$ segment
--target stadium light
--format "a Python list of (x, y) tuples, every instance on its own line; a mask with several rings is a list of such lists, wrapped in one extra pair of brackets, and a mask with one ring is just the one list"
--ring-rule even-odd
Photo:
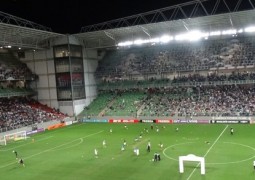
[(238, 32), (237, 31), (236, 29), (228, 29), (230, 30), (226, 30), (222, 31), (222, 35), (234, 35)]
[(159, 43), (160, 41), (160, 39), (158, 38), (153, 38), (149, 40), (151, 44), (152, 43)]
[(209, 33), (203, 33), (199, 31), (190, 31), (192, 32), (188, 33), (188, 40), (191, 41), (196, 41), (202, 39), (200, 38), (208, 37)]
[(164, 35), (160, 38), (160, 42), (164, 43), (168, 43), (169, 41), (173, 40), (173, 37), (172, 36)]
[(125, 42), (119, 43), (118, 46), (126, 46), (133, 45), (133, 42), (131, 41), (127, 41)]
[(255, 32), (255, 26), (253, 26), (245, 28), (245, 30), (243, 31), (248, 32)]
[(240, 33), (243, 33), (243, 29), (240, 29), (236, 32)]
[(167, 43), (174, 40), (177, 41), (197, 41), (201, 39), (205, 39), (206, 40), (211, 36), (231, 35), (236, 38), (237, 34), (248, 32), (246, 33), (255, 32), (255, 26), (249, 26), (249, 27), (237, 29), (233, 29), (222, 30), (207, 32), (202, 32), (198, 30), (196, 30), (190, 31), (186, 33), (180, 34), (174, 35), (176, 36), (162, 35), (161, 37), (157, 37), (149, 39), (138, 39), (134, 41), (127, 41), (118, 43), (118, 46), (124, 46), (139, 45), (147, 43), (152, 43), (150, 44), (154, 45), (158, 43)]
[(209, 35), (210, 36), (217, 36), (221, 35), (221, 31), (212, 31), (214, 32), (210, 32)]
[(139, 40), (135, 40), (133, 44), (139, 45), (144, 44), (144, 40), (138, 39)]
[(184, 40), (193, 41), (197, 41), (201, 39), (202, 38), (208, 37), (209, 35), (209, 33), (203, 33), (197, 30), (195, 30), (184, 34), (180, 34), (175, 36), (175, 40), (180, 41)]

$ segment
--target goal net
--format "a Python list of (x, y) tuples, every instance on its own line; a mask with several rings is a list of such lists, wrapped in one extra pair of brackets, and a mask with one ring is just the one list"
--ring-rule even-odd
[(23, 140), (27, 138), (26, 133), (26, 131), (22, 131), (14, 133), (10, 134), (7, 134), (4, 136), (5, 144), (8, 144), (8, 142)]

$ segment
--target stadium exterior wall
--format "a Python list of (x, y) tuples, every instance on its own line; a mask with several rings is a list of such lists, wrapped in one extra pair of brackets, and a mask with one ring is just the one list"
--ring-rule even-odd
[(98, 65), (98, 61), (97, 52), (96, 50), (88, 50), (84, 48), (83, 49), (83, 55), (84, 75), (85, 85), (86, 97), (83, 108), (78, 110), (80, 111), (79, 113), (77, 110), (76, 114), (78, 114), (95, 99), (97, 95), (97, 89), (95, 76), (95, 72)]
[(94, 74), (98, 65), (98, 59), (100, 58), (98, 55), (97, 50), (89, 50), (83, 47), (83, 57), (84, 73), (85, 89), (86, 99), (74, 100), (70, 102), (62, 102), (57, 100), (57, 92), (55, 74), (54, 54), (53, 50), (53, 46), (63, 44), (71, 44), (80, 45), (80, 43), (75, 37), (71, 36), (67, 36), (51, 40), (51, 45), (48, 49), (38, 50), (30, 50), (25, 52), (25, 57), (20, 60), (26, 64), (32, 72), (38, 75), (38, 80), (30, 84), (31, 88), (38, 92), (38, 95), (34, 98), (41, 103), (53, 108), (59, 109), (60, 111), (72, 116), (76, 115), (83, 111), (84, 107), (88, 106), (92, 101), (96, 98), (97, 94), (96, 80)]
[(37, 97), (35, 97), (36, 100), (53, 108), (59, 108), (58, 105), (56, 97), (56, 89), (55, 76), (55, 72), (53, 56), (53, 48), (48, 48), (50, 49), (32, 51), (34, 50), (26, 51), (25, 53), (25, 57), (21, 59), (20, 60), (25, 63), (26, 63), (29, 68), (33, 73), (37, 74), (39, 78), (38, 79), (37, 81), (32, 82), (31, 87), (31, 88), (36, 90), (38, 93)]

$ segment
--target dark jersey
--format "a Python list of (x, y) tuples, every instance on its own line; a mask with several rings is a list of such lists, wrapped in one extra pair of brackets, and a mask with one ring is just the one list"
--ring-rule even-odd
[(24, 164), (24, 163), (23, 159), (20, 159), (19, 162), (20, 164)]
[(17, 151), (13, 151), (14, 155), (15, 153), (16, 159), (18, 155)]

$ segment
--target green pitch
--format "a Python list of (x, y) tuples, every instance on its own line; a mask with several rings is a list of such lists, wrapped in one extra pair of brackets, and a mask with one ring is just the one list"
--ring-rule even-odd
[[(255, 180), (255, 171), (253, 168), (253, 162), (255, 159), (255, 129), (254, 125), (197, 125), (192, 124), (184, 125), (180, 125), (154, 124), (153, 130), (151, 130), (150, 124), (127, 124), (127, 128), (124, 127), (125, 124), (92, 124), (86, 123), (69, 126), (64, 128), (46, 132), (32, 136), (26, 140), (11, 143), (6, 146), (0, 146), (0, 168), (1, 180), (51, 180), (55, 179), (68, 180), (168, 180), (223, 180), (232, 179)], [(205, 156), (206, 168), (206, 174), (201, 176), (199, 163), (194, 162), (185, 162), (184, 173), (180, 175), (179, 170), (178, 156), (193, 154), (200, 156)], [(19, 156), (24, 159), (25, 167), (18, 164), (14, 154), (13, 150), (17, 151)], [(160, 153), (161, 157), (161, 162), (156, 162), (152, 161), (154, 152)], [(136, 156), (133, 151), (135, 147), (140, 149), (140, 155)], [(146, 150), (148, 141), (151, 141), (151, 153)], [(125, 139), (127, 143), (124, 151), (121, 151), (121, 147)], [(234, 127), (234, 135), (230, 135), (230, 128)], [(98, 158), (94, 154), (95, 147), (98, 151)], [(103, 139), (106, 143), (106, 147), (103, 147)], [(163, 149), (158, 145), (163, 142)], [(158, 125), (159, 132), (155, 130)], [(140, 139), (135, 143), (135, 138)], [(179, 132), (175, 131), (178, 126)], [(142, 138), (139, 137), (141, 133)]]

